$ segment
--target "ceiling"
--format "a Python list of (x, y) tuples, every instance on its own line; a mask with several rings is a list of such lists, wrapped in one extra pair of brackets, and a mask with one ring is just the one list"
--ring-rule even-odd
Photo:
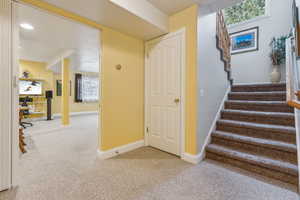
[(130, 13), (126, 10), (112, 3), (108, 0), (47, 0), (43, 0), (59, 7), (75, 13), (79, 15), (90, 19), (100, 24), (107, 26), (136, 37), (147, 40), (166, 33), (166, 32), (136, 16)]
[[(116, 5), (108, 0), (90, 0), (86, 1), (80, 0), (44, 0), (44, 1), (80, 15), (84, 17), (88, 18), (98, 23), (115, 29), (128, 34), (138, 37), (142, 39), (148, 40), (158, 36), (166, 33), (166, 32), (153, 25), (138, 17), (130, 13), (126, 10)], [(165, 14), (170, 15), (176, 12), (184, 9), (196, 3), (204, 6), (211, 5), (217, 6), (218, 5), (223, 6), (230, 3), (234, 1), (243, 1), (241, 0), (147, 0), (155, 7), (164, 12)]]
[(190, 6), (194, 4), (195, 4), (195, 0), (148, 0), (150, 3), (159, 9), (163, 12), (169, 15), (173, 14)]
[[(19, 53), (21, 59), (44, 62), (52, 62), (56, 59), (63, 53), (67, 51), (72, 51), (74, 52), (71, 57), (71, 61), (73, 70), (93, 72), (99, 72), (99, 54), (100, 42), (99, 38), (100, 34), (99, 30), (94, 29), (87, 26), (72, 22), (60, 17), (55, 16), (30, 7), (21, 5), (18, 11), (18, 15), (19, 23), (28, 23), (34, 26), (34, 30), (26, 30), (20, 27), (20, 40)], [(55, 67), (56, 71), (59, 71), (59, 68)]]

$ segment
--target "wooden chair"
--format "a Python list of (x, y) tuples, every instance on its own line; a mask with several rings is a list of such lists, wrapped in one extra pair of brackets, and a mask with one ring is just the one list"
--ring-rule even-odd
[(26, 144), (24, 140), (25, 139), (24, 135), (23, 128), (20, 128), (19, 131), (19, 146), (20, 150), (23, 154), (28, 152), (26, 150), (25, 148)]

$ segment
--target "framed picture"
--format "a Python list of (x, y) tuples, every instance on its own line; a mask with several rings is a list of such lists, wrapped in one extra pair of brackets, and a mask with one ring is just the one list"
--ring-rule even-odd
[(236, 54), (249, 52), (254, 51), (258, 51), (259, 49), (259, 27), (256, 27), (252, 28), (230, 34), (231, 42), (231, 53), (232, 55)]
[[(62, 96), (62, 80), (56, 80), (56, 96)], [(70, 79), (70, 97), (72, 94), (72, 83)]]

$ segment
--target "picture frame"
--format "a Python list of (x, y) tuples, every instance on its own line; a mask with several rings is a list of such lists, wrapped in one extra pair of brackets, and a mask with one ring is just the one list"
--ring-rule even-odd
[(251, 28), (236, 32), (232, 33), (230, 33), (231, 43), (231, 55), (239, 54), (244, 53), (256, 51), (260, 50), (259, 49), (259, 27), (254, 27), (252, 28)]

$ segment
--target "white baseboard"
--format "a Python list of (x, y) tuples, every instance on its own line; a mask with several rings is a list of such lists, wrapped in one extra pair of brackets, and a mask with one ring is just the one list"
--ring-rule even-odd
[[(70, 115), (71, 116), (88, 115), (95, 114), (99, 114), (99, 112), (97, 111), (89, 111), (87, 112), (71, 112)], [(47, 119), (47, 117), (42, 117), (38, 118), (27, 118), (25, 121), (24, 119), (25, 123), (27, 121), (29, 122), (42, 121)], [(52, 115), (52, 119), (59, 118), (61, 118), (61, 114), (60, 113), (58, 114), (54, 114)]]
[[(88, 111), (86, 112), (71, 112), (70, 115), (71, 116), (86, 115), (94, 114), (98, 114), (100, 112), (96, 111)], [(53, 117), (61, 117), (61, 116), (60, 112), (59, 114), (53, 114)]]
[[(243, 82), (235, 82), (234, 85), (241, 85), (241, 86), (246, 85), (250, 85), (265, 84), (272, 84), (272, 82), (251, 82), (247, 83)], [(281, 81), (278, 83), (286, 83), (286, 81)]]
[(111, 158), (118, 155), (123, 154), (130, 151), (134, 150), (141, 147), (145, 146), (145, 141), (143, 140), (141, 140), (139, 141), (125, 145), (118, 147), (112, 149), (107, 151), (102, 151), (98, 150), (98, 157), (101, 159), (106, 159)]
[(202, 158), (201, 161), (205, 158), (206, 147), (211, 143), (211, 136), (212, 132), (216, 129), (216, 124), (219, 119), (220, 119), (221, 115), (221, 111), (223, 110), (225, 102), (228, 98), (228, 95), (231, 90), (231, 86), (230, 85), (225, 93), (225, 94), (218, 110), (214, 120), (212, 124), (208, 134), (206, 138), (203, 146), (202, 147), (199, 157)]
[(204, 159), (205, 155), (201, 155), (200, 153), (196, 155), (193, 155), (188, 153), (184, 153), (181, 158), (181, 159), (185, 161), (193, 164), (197, 164), (199, 163)]

